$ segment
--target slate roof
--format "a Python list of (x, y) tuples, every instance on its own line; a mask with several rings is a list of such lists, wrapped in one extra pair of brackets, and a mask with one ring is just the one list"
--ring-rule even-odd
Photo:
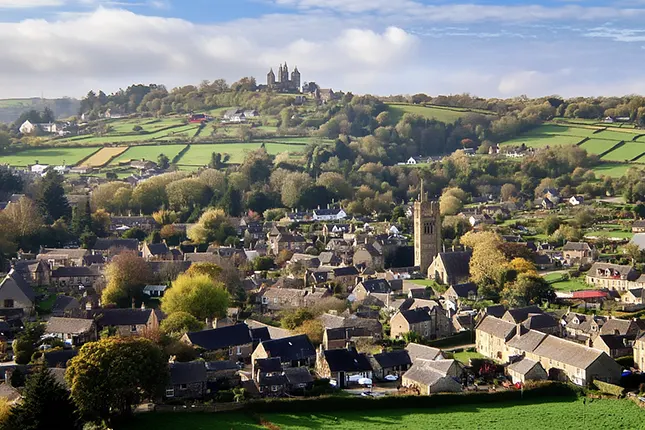
[(34, 291), (21, 275), (14, 269), (11, 270), (0, 284), (0, 289), (2, 289), (3, 285), (10, 280), (13, 281), (23, 294), (32, 302), (34, 302), (36, 297), (36, 293)]
[(79, 266), (81, 267), (73, 266), (68, 267), (59, 267), (52, 271), (51, 276), (53, 278), (81, 277), (96, 277), (100, 276), (95, 266), (91, 267)]
[(342, 371), (347, 372), (356, 372), (371, 371), (372, 368), (366, 355), (353, 350), (343, 349), (336, 349), (332, 350), (325, 350), (324, 353), (325, 360), (327, 361), (329, 368), (331, 372), (338, 372)]
[(537, 306), (528, 306), (526, 307), (509, 309), (505, 315), (507, 314), (513, 319), (515, 323), (520, 323), (526, 320), (529, 316), (529, 314), (540, 314), (545, 313)]
[[(266, 328), (270, 336), (270, 339), (278, 339), (288, 337), (292, 335), (291, 331), (278, 327), (269, 326), (265, 324), (248, 318), (245, 322), (249, 327), (253, 329), (258, 328)], [(251, 335), (255, 339), (255, 335)]]
[(634, 271), (632, 266), (626, 265), (619, 265), (615, 264), (595, 262), (592, 266), (588, 272), (588, 276), (591, 276), (601, 278), (613, 279), (612, 275), (602, 274), (598, 272), (599, 270), (612, 272), (617, 274), (620, 276), (625, 277), (629, 280), (635, 280), (638, 276), (637, 272)]
[(149, 251), (152, 255), (164, 255), (168, 253), (169, 249), (166, 244), (162, 242), (163, 243), (149, 243), (148, 242), (147, 247)]
[(269, 357), (280, 357), (282, 362), (292, 361), (306, 359), (316, 355), (315, 349), (307, 336), (303, 334), (289, 337), (262, 342), (264, 349)]
[(424, 365), (429, 367), (435, 370), (444, 375), (446, 375), (451, 367), (455, 365), (462, 367), (459, 362), (453, 359), (440, 359), (436, 360), (425, 360)]
[(552, 336), (547, 336), (533, 352), (539, 356), (544, 357), (579, 368), (585, 369), (605, 353), (603, 351), (587, 347), (583, 345)]
[(520, 336), (515, 336), (506, 343), (509, 347), (518, 349), (527, 352), (533, 352), (537, 347), (548, 335), (535, 330), (531, 330)]
[(255, 359), (255, 369), (265, 373), (274, 372), (282, 372), (282, 366), (280, 358), (276, 357), (271, 358)]
[(45, 333), (54, 333), (77, 334), (82, 334), (90, 331), (94, 322), (90, 319), (75, 318), (55, 317), (51, 317), (47, 323)]
[(409, 324), (415, 324), (429, 321), (433, 320), (429, 313), (426, 307), (419, 308), (402, 311), (400, 313)]
[(486, 307), (485, 309), (485, 313), (486, 315), (490, 315), (498, 318), (502, 318), (506, 311), (506, 309), (503, 305), (499, 304), (498, 305), (494, 305)]
[(626, 320), (620, 319), (612, 318), (607, 320), (600, 330), (600, 335), (609, 334), (615, 334), (624, 335), (628, 334), (630, 330), (634, 330), (631, 320)]
[(382, 368), (391, 368), (396, 366), (411, 365), (412, 361), (409, 354), (407, 350), (392, 350), (394, 351), (379, 353), (381, 354), (374, 354), (373, 357), (374, 361)]
[(409, 343), (405, 348), (413, 363), (420, 359), (430, 360), (434, 360), (441, 356), (442, 352), (440, 349), (428, 346), (415, 343)]
[(470, 293), (477, 294), (478, 292), (478, 286), (473, 283), (465, 283), (463, 284), (453, 285), (451, 288), (457, 295), (460, 298), (468, 298)]
[(445, 252), (439, 253), (439, 257), (442, 261), (446, 271), (449, 277), (453, 277), (460, 278), (464, 277), (466, 278), (470, 276), (469, 265), (470, 259), (472, 255), (470, 251), (458, 251), (454, 252)]
[(391, 291), (391, 287), (387, 280), (383, 279), (370, 279), (362, 282), (361, 285), (369, 292), (373, 294), (387, 294)]
[(475, 329), (499, 338), (506, 339), (513, 334), (516, 329), (516, 325), (514, 324), (492, 316), (486, 316), (478, 325)]
[(287, 379), (285, 375), (281, 373), (277, 374), (267, 374), (261, 373), (257, 381), (258, 385), (263, 386), (283, 386), (287, 384)]
[(214, 372), (228, 370), (239, 370), (238, 364), (234, 361), (228, 360), (222, 361), (213, 361), (205, 363), (207, 371)]
[(541, 366), (538, 362), (525, 358), (521, 360), (516, 362), (509, 365), (508, 368), (509, 371), (512, 371), (521, 375), (526, 375), (530, 371), (537, 365)]
[(153, 310), (151, 309), (122, 309), (114, 308), (112, 309), (98, 309), (89, 311), (89, 316), (95, 319), (99, 325), (103, 327), (108, 326), (143, 325), (147, 323)]
[(291, 385), (308, 384), (313, 382), (313, 378), (311, 374), (307, 368), (301, 367), (290, 367), (285, 369), (283, 371), (288, 383)]
[(532, 329), (537, 330), (555, 327), (558, 326), (558, 321), (552, 316), (548, 314), (544, 314), (530, 315), (523, 323), (522, 321), (522, 326), (528, 329)]
[(87, 249), (77, 248), (64, 248), (60, 249), (52, 248), (45, 248), (38, 254), (37, 259), (46, 259), (57, 257), (71, 259), (83, 259), (83, 257), (89, 253)]
[(90, 266), (94, 264), (103, 264), (107, 261), (105, 261), (105, 257), (101, 254), (95, 254), (91, 255), (87, 255), (83, 257), (83, 264), (86, 266)]
[(230, 347), (248, 344), (252, 343), (252, 340), (249, 327), (243, 323), (230, 326), (219, 328), (186, 333), (186, 335), (192, 344), (209, 351), (217, 350)]
[(567, 242), (563, 247), (563, 251), (590, 251), (591, 249), (588, 243), (584, 242)]
[(180, 362), (170, 363), (169, 367), (170, 373), (171, 384), (174, 385), (188, 384), (202, 382), (206, 382), (207, 378), (207, 374), (205, 362), (201, 361), (195, 361), (191, 362)]
[(446, 376), (446, 375), (429, 366), (425, 360), (421, 360), (417, 363), (413, 364), (404, 375), (405, 378), (423, 385), (430, 386), (434, 385), (438, 381)]
[(328, 340), (341, 340), (350, 339), (354, 337), (371, 337), (372, 333), (368, 330), (363, 328), (345, 327), (340, 327), (338, 328), (329, 328), (325, 329), (326, 334)]
[(600, 335), (599, 336), (609, 349), (613, 350), (618, 349), (631, 348), (627, 342), (634, 340), (634, 335), (629, 336), (623, 335), (613, 335)]
[(268, 327), (259, 327), (257, 328), (251, 328), (251, 337), (254, 342), (260, 342), (264, 341), (271, 340), (271, 336)]
[(334, 268), (333, 270), (334, 276), (338, 277), (345, 276), (356, 276), (360, 275), (358, 269), (354, 266), (346, 266), (348, 267), (344, 267)]

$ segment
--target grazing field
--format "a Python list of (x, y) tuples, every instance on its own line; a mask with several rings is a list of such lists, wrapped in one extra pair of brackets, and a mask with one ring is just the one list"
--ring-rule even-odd
[[(203, 166), (209, 163), (212, 152), (217, 152), (223, 154), (227, 154), (230, 156), (229, 163), (234, 164), (242, 163), (247, 152), (259, 149), (262, 143), (233, 143), (229, 144), (194, 144), (181, 158), (177, 164), (181, 166)], [(265, 148), (269, 154), (274, 155), (285, 152), (301, 153), (306, 149), (305, 145), (274, 143), (265, 143)]]
[(406, 104), (388, 104), (388, 109), (393, 123), (397, 123), (404, 114), (408, 113), (421, 116), (428, 119), (435, 119), (435, 120), (447, 123), (453, 123), (468, 114), (475, 113), (489, 115), (493, 115), (493, 112), (482, 111), (476, 110), (472, 112), (466, 109), (452, 108), (436, 106), (429, 106)]
[(627, 143), (603, 156), (601, 160), (612, 161), (629, 161), (634, 159), (642, 155), (645, 151), (645, 144), (636, 142), (627, 142)]
[(36, 163), (52, 165), (75, 165), (81, 160), (96, 152), (99, 149), (95, 147), (89, 147), (85, 148), (37, 148), (21, 151), (14, 154), (0, 156), (0, 164), (6, 164), (18, 167), (23, 167)]
[(609, 140), (592, 138), (579, 146), (584, 149), (591, 154), (601, 154), (609, 150), (613, 147), (619, 143), (619, 141), (613, 140)]
[(121, 163), (128, 163), (133, 160), (140, 160), (142, 159), (156, 162), (159, 155), (162, 154), (166, 155), (170, 161), (186, 147), (186, 145), (143, 145), (139, 146), (133, 146), (119, 156), (110, 163), (111, 166), (120, 164)]
[(614, 178), (618, 178), (624, 176), (630, 168), (638, 168), (639, 166), (635, 165), (616, 163), (604, 163), (597, 166), (592, 169), (598, 177), (603, 176), (608, 176)]
[(593, 135), (593, 137), (597, 137), (603, 139), (614, 139), (618, 141), (624, 140), (629, 141), (633, 140), (636, 136), (640, 134), (637, 130), (619, 129), (613, 128), (615, 129), (610, 129), (601, 131)]
[(492, 404), (448, 406), (438, 409), (413, 409), (315, 413), (273, 414), (262, 414), (267, 426), (262, 426), (249, 414), (240, 413), (222, 414), (183, 413), (159, 414), (150, 413), (137, 416), (130, 424), (116, 429), (123, 430), (150, 428), (157, 430), (167, 430), (185, 428), (200, 430), (230, 429), (255, 430), (270, 428), (279, 428), (283, 430), (327, 429), (340, 430), (352, 430), (359, 428), (374, 430), (404, 429), (408, 430), (441, 429), (496, 429), (500, 430), (541, 429), (549, 428), (561, 430), (578, 429), (596, 430), (615, 429), (643, 429), (644, 412), (629, 400), (598, 400), (566, 399), (546, 398), (539, 402), (524, 402), (520, 401)]
[(563, 145), (571, 146), (579, 143), (585, 137), (564, 135), (540, 134), (532, 134), (528, 133), (519, 137), (502, 143), (501, 146), (520, 146), (523, 144), (529, 147), (538, 148), (542, 148), (547, 146), (551, 147)]
[(106, 147), (101, 149), (95, 153), (90, 157), (80, 164), (81, 166), (94, 167), (101, 167), (106, 165), (113, 158), (118, 156), (129, 148), (125, 146), (123, 147)]
[(142, 127), (144, 131), (150, 132), (154, 132), (164, 128), (182, 125), (182, 118), (174, 117), (175, 118), (154, 119), (148, 118), (124, 120), (119, 119), (108, 123), (113, 129), (113, 133), (118, 133), (122, 134), (127, 133), (133, 133), (133, 127), (138, 125)]
[[(80, 145), (85, 144), (96, 144), (127, 143), (143, 142), (157, 140), (175, 140), (181, 137), (187, 140), (192, 138), (200, 125), (192, 124), (179, 127), (173, 128), (169, 130), (163, 130), (146, 134), (124, 135), (109, 135), (92, 137), (82, 136), (61, 140), (57, 142), (62, 143), (68, 143), (72, 142)], [(185, 133), (185, 135), (180, 136), (178, 135)]]

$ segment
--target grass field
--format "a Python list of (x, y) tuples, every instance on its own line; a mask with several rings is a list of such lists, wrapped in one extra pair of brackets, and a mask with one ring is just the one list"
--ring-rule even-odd
[(37, 148), (21, 151), (15, 154), (0, 156), (0, 164), (8, 164), (12, 166), (21, 167), (36, 163), (52, 165), (75, 165), (81, 160), (87, 157), (99, 149), (95, 147), (89, 147), (85, 148)]
[(170, 140), (177, 139), (179, 133), (185, 133), (185, 137), (188, 139), (192, 138), (199, 127), (197, 124), (190, 124), (175, 128), (168, 130), (164, 130), (152, 133), (135, 135), (129, 135), (125, 136), (119, 135), (110, 135), (91, 137), (81, 136), (57, 141), (63, 143), (92, 144), (128, 143), (142, 142), (156, 140)]
[[(190, 149), (181, 157), (177, 164), (184, 166), (202, 166), (209, 163), (212, 152), (217, 152), (230, 155), (229, 163), (236, 164), (242, 163), (246, 152), (260, 148), (261, 143), (233, 143), (229, 144), (204, 144), (192, 145)], [(274, 155), (285, 152), (294, 152), (299, 153), (304, 151), (306, 147), (302, 145), (275, 143), (265, 143), (265, 147), (268, 153)]]
[(579, 280), (574, 278), (575, 279), (565, 280), (551, 284), (556, 291), (566, 292), (583, 290), (591, 288), (590, 286), (583, 282)]
[(609, 150), (613, 147), (618, 144), (619, 141), (614, 140), (610, 140), (600, 139), (593, 138), (583, 143), (580, 147), (584, 149), (591, 154), (601, 154)]
[(392, 123), (397, 123), (405, 113), (415, 114), (429, 119), (433, 119), (447, 123), (453, 123), (467, 114), (474, 113), (486, 114), (490, 115), (493, 113), (482, 111), (470, 112), (466, 110), (462, 110), (457, 108), (450, 108), (435, 106), (428, 106), (405, 104), (388, 104), (388, 110), (390, 114)]
[(124, 146), (125, 147), (106, 147), (101, 149), (95, 153), (81, 164), (82, 166), (95, 167), (101, 167), (107, 164), (112, 158), (117, 156), (121, 154), (129, 148)]
[(634, 234), (630, 231), (618, 230), (598, 230), (596, 231), (591, 231), (586, 233), (584, 237), (601, 237), (611, 239), (616, 239), (620, 240), (625, 239), (632, 239)]
[(637, 168), (638, 166), (628, 164), (612, 163), (605, 163), (597, 166), (592, 169), (598, 177), (603, 175), (615, 178), (621, 177), (625, 175), (629, 168)]
[(633, 138), (639, 134), (637, 130), (627, 130), (619, 129), (613, 128), (615, 129), (611, 129), (600, 131), (593, 136), (603, 139), (610, 139), (619, 141), (622, 140), (629, 141), (633, 140)]
[[(625, 400), (587, 400), (586, 404), (580, 399), (545, 399), (540, 402), (509, 402), (494, 404), (447, 406), (440, 409), (419, 409), (381, 410), (323, 413), (267, 414), (262, 417), (274, 425), (270, 427), (284, 430), (326, 429), (341, 430), (354, 430), (358, 428), (374, 430), (387, 429), (421, 430), (426, 429), (494, 429), (498, 430), (551, 429), (565, 430), (574, 429), (596, 430), (615, 429), (643, 429), (645, 413), (632, 402)], [(116, 430), (152, 429), (165, 430), (189, 428), (195, 430), (213, 430), (217, 429), (256, 430), (268, 428), (257, 423), (250, 414), (237, 413), (227, 414), (188, 413), (142, 414), (126, 426), (121, 427)]]
[(548, 146), (569, 145), (573, 145), (577, 144), (585, 138), (594, 136), (594, 129), (581, 126), (577, 127), (576, 126), (552, 124), (544, 124), (534, 129), (511, 140), (503, 142), (501, 146), (518, 146), (523, 143), (527, 146), (537, 148)]
[(628, 142), (602, 157), (602, 160), (611, 161), (629, 161), (638, 157), (645, 152), (645, 144), (636, 142)]
[(163, 153), (165, 155), (172, 161), (175, 156), (187, 146), (185, 145), (144, 145), (140, 146), (132, 146), (109, 164), (112, 166), (117, 165), (122, 162), (124, 163), (128, 163), (132, 160), (139, 160), (143, 159), (156, 162), (159, 155)]

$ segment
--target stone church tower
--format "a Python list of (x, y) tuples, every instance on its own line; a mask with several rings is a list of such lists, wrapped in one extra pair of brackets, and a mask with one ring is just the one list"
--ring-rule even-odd
[(413, 216), (414, 224), (414, 242), (415, 266), (419, 266), (422, 274), (426, 275), (429, 267), (434, 259), (440, 251), (442, 242), (441, 231), (441, 220), (439, 206), (439, 202), (435, 201), (428, 201), (423, 188), (423, 182), (421, 182), (421, 192), (419, 201), (414, 203), (414, 212)]

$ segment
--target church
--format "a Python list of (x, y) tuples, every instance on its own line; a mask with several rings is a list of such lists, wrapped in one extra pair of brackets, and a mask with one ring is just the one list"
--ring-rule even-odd
[(438, 201), (428, 201), (428, 198), (424, 191), (423, 180), (421, 182), (420, 200), (414, 203), (414, 211), (413, 215), (414, 229), (414, 247), (415, 265), (420, 268), (421, 273), (428, 274), (428, 269), (435, 258), (439, 253), (441, 249), (442, 238), (441, 231), (441, 219)]
[(300, 92), (301, 78), (301, 74), (296, 66), (290, 75), (287, 63), (279, 66), (277, 77), (272, 68), (267, 75), (267, 87), (273, 91), (287, 93), (296, 93)]

